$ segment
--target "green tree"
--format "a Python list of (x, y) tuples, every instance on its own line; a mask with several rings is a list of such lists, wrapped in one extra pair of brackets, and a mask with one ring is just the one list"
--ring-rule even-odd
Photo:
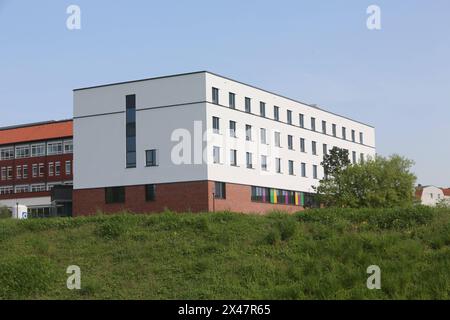
[(11, 211), (6, 207), (0, 207), (0, 219), (2, 219), (11, 218), (12, 216)]
[[(416, 179), (415, 175), (409, 171), (414, 162), (397, 155), (386, 158), (379, 156), (357, 164), (349, 165), (351, 164), (342, 165), (343, 161), (334, 168), (332, 172), (333, 174), (322, 180), (316, 190), (322, 203), (327, 206), (348, 207), (356, 208), (365, 207), (388, 207), (407, 206), (413, 204), (414, 198), (414, 187)], [(337, 163), (335, 158), (332, 163)]]

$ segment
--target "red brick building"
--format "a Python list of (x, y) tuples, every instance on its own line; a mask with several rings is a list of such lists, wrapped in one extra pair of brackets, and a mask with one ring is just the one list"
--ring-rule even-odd
[(55, 186), (71, 186), (73, 182), (73, 121), (68, 119), (63, 121), (53, 121), (0, 128), (0, 206), (12, 207), (18, 204), (27, 206), (30, 214), (45, 216), (58, 213), (63, 214), (71, 214), (71, 203), (57, 204), (52, 197), (52, 191)]

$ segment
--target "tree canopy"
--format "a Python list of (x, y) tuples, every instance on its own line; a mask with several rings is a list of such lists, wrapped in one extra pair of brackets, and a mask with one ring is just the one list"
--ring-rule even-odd
[(388, 207), (407, 206), (412, 204), (414, 200), (414, 188), (416, 177), (410, 170), (413, 164), (412, 161), (398, 155), (394, 155), (387, 158), (378, 156), (356, 164), (351, 164), (349, 160), (348, 151), (337, 148), (333, 148), (328, 155), (324, 157), (322, 164), (325, 170), (325, 177), (315, 189), (319, 196), (319, 200), (326, 206), (333, 207), (349, 207), (353, 208), (370, 207)]

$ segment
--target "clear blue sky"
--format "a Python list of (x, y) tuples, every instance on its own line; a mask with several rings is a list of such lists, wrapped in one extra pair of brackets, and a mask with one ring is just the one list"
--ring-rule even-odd
[[(414, 160), (419, 183), (450, 186), (450, 0), (368, 1), (363, 0), (283, 1), (210, 1), (117, 1), (93, 0), (49, 1), (0, 0), (0, 126), (54, 119), (70, 118), (72, 114), (72, 89), (85, 86), (189, 71), (208, 70), (304, 101), (317, 104), (328, 110), (374, 125), (377, 131), (377, 148), (380, 155), (398, 153)], [(66, 7), (71, 4), (80, 5), (82, 12), (82, 29), (77, 31), (66, 30)], [(371, 4), (380, 5), (382, 12), (382, 31), (369, 31), (366, 27), (366, 9)]]

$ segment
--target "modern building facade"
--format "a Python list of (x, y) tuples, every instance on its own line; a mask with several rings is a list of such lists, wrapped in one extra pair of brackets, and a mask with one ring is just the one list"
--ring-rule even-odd
[(11, 127), (0, 128), (0, 206), (5, 206), (11, 208), (19, 204), (27, 206), (30, 214), (40, 216), (47, 216), (53, 213), (71, 213), (71, 202), (59, 207), (56, 197), (52, 199), (52, 191), (56, 186), (65, 185), (71, 186), (73, 182), (73, 123), (71, 119), (63, 121), (54, 121), (30, 124)]
[(298, 211), (306, 207), (315, 205), (313, 186), (317, 186), (324, 173), (321, 164), (324, 154), (334, 147), (348, 149), (352, 163), (375, 155), (375, 131), (373, 127), (292, 99), (208, 72), (198, 72), (78, 89), (74, 90), (74, 196), (74, 215), (89, 215), (98, 211), (111, 212), (126, 210), (137, 212), (155, 212), (167, 209), (182, 212), (225, 210), (261, 213), (273, 210)]

